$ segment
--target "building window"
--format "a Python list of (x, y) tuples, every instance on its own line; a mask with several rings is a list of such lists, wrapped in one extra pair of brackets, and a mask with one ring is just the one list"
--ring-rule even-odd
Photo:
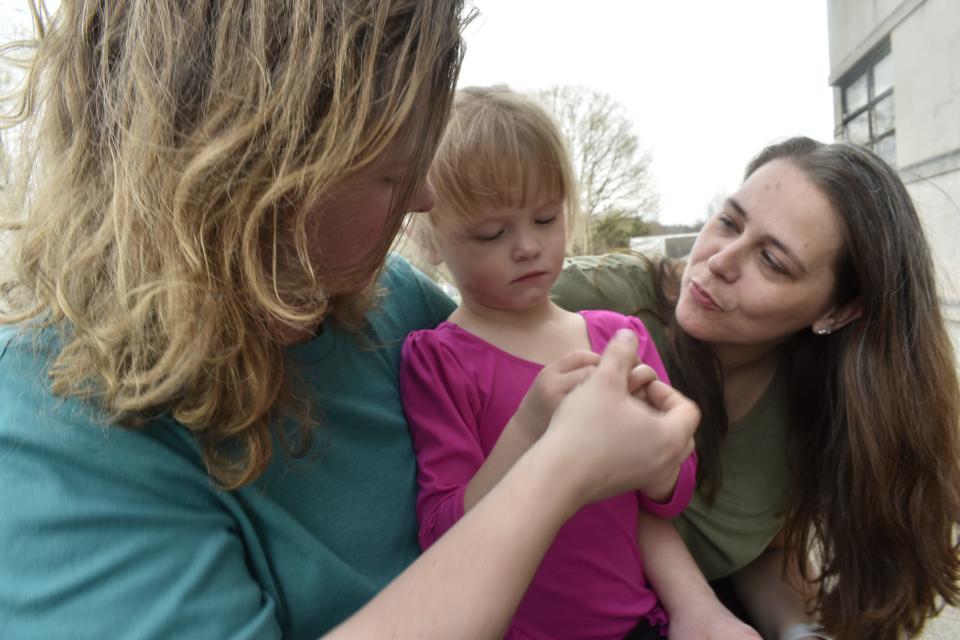
[(869, 56), (846, 80), (841, 82), (842, 98), (842, 122), (843, 138), (850, 142), (871, 148), (892, 166), (896, 167), (896, 145), (893, 91), (893, 77), (892, 58), (888, 44), (882, 50)]

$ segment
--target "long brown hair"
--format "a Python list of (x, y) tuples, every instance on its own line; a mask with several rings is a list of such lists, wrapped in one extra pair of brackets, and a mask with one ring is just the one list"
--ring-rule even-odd
[[(55, 16), (34, 1), (35, 39), (6, 46), (5, 53), (29, 59), (15, 123), (26, 127), (16, 183), (10, 189), (17, 245), (17, 295), (9, 297), (3, 321), (54, 328), (62, 343), (49, 371), (55, 394), (93, 399), (115, 420), (131, 424), (165, 410), (195, 433), (211, 475), (228, 489), (254, 480), (272, 456), (271, 421), (279, 411), (292, 410), (309, 426), (310, 403), (291, 386), (277, 326), (315, 327), (341, 305), (329, 295), (331, 281), (367, 282), (380, 268), (401, 223), (406, 203), (424, 178), (448, 113), (461, 60), (461, 2), (448, 0), (287, 0), (281, 1), (63, 0)], [(416, 151), (408, 180), (395, 191), (393, 215), (377, 246), (352, 273), (329, 273), (308, 258), (307, 219), (325, 214), (316, 203), (351, 176), (377, 162), (385, 152), (405, 143)]]
[[(896, 172), (871, 151), (848, 144), (822, 144), (807, 138), (794, 138), (764, 149), (747, 167), (746, 177), (774, 158), (793, 163), (826, 195), (846, 227), (847, 243), (835, 267), (835, 304), (859, 299), (863, 315), (827, 337), (802, 330), (782, 346), (781, 361), (787, 373), (789, 399), (789, 450), (793, 488), (784, 531), (789, 561), (803, 569), (811, 556), (817, 567), (814, 609), (824, 627), (839, 638), (896, 638), (917, 633), (943, 603), (960, 603), (960, 545), (957, 528), (960, 516), (960, 395), (953, 350), (940, 310), (930, 252), (914, 204)], [(727, 424), (719, 367), (711, 353), (671, 321), (673, 381), (701, 405), (704, 417), (698, 447), (709, 488), (723, 481), (716, 466)], [(677, 272), (665, 263), (656, 270), (661, 311), (668, 319)]]

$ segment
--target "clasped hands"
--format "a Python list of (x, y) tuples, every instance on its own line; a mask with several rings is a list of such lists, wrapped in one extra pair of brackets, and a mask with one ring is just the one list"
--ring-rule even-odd
[(587, 503), (631, 490), (638, 490), (656, 501), (671, 494), (681, 462), (693, 451), (693, 435), (700, 420), (700, 412), (693, 402), (658, 379), (652, 368), (637, 361), (637, 337), (629, 330), (620, 330), (608, 344), (602, 355), (583, 351), (571, 352), (544, 367), (521, 403), (511, 425), (528, 442), (550, 447), (565, 464), (565, 471), (578, 486), (580, 498)]

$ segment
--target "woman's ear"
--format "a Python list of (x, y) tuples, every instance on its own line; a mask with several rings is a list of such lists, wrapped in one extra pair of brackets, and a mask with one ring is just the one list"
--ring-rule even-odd
[(844, 304), (832, 307), (827, 310), (824, 315), (814, 322), (811, 328), (817, 335), (826, 335), (843, 327), (857, 319), (862, 315), (863, 308), (862, 299), (860, 296)]

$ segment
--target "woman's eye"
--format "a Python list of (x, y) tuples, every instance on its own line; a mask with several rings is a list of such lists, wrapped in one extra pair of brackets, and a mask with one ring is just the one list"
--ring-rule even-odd
[(717, 218), (720, 223), (724, 226), (730, 229), (736, 230), (737, 226), (736, 225), (731, 218), (730, 218), (725, 214), (720, 214)]
[(535, 221), (536, 224), (541, 225), (547, 225), (552, 223), (557, 220), (558, 216), (556, 214), (551, 216), (543, 218), (537, 219)]
[(764, 251), (761, 255), (763, 260), (766, 265), (778, 273), (783, 274), (788, 274), (787, 270), (782, 266), (771, 253)]

